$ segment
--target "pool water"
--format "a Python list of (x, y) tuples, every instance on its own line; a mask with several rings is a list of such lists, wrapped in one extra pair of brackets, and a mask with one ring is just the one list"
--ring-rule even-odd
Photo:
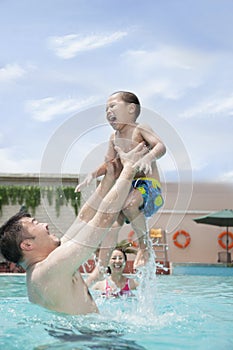
[(187, 264), (173, 264), (172, 267), (172, 274), (179, 275), (194, 275), (213, 276), (232, 276), (233, 278), (233, 265), (229, 266), (229, 268), (227, 264), (206, 264), (194, 263), (191, 263)]
[(71, 316), (51, 312), (29, 302), (26, 294), (25, 275), (0, 275), (0, 349), (15, 350), (76, 349), (83, 350), (96, 349), (100, 350), (109, 349), (122, 350), (126, 349), (135, 350), (192, 349), (209, 350), (233, 350), (233, 276), (175, 275), (169, 275), (157, 276), (155, 285), (144, 291), (144, 296), (139, 295), (140, 291), (135, 292), (135, 297), (129, 298), (107, 299), (100, 296), (97, 292), (93, 293), (100, 310), (100, 314), (83, 316)]

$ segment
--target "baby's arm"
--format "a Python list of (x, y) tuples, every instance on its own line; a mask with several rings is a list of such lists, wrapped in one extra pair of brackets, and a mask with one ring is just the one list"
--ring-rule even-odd
[(76, 192), (80, 192), (82, 188), (86, 187), (86, 186), (90, 185), (90, 184), (94, 178), (96, 178), (100, 176), (105, 175), (106, 171), (106, 164), (105, 162), (99, 166), (94, 172), (88, 174), (84, 180), (76, 186), (75, 191)]
[(88, 174), (84, 180), (76, 186), (75, 191), (76, 192), (80, 192), (82, 188), (83, 188), (89, 185), (92, 181), (94, 179), (98, 177), (106, 174), (106, 164), (108, 161), (112, 161), (116, 156), (116, 152), (114, 148), (113, 140), (113, 136), (112, 135), (109, 141), (108, 150), (105, 156), (105, 161), (94, 171)]
[(149, 152), (144, 155), (137, 163), (138, 170), (141, 172), (142, 171), (146, 174), (152, 173), (152, 169), (151, 162), (154, 160), (161, 158), (166, 152), (166, 148), (164, 144), (161, 140), (155, 133), (152, 128), (146, 125), (138, 125), (138, 132), (145, 142), (148, 148), (149, 148)]

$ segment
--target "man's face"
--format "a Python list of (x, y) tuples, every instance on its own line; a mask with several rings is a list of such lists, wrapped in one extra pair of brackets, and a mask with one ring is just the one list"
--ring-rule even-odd
[(40, 223), (34, 218), (29, 217), (25, 217), (20, 220), (21, 224), (22, 223), (24, 231), (24, 239), (29, 239), (33, 240), (33, 244), (37, 246), (40, 249), (49, 254), (52, 251), (60, 245), (60, 240), (55, 235), (51, 235), (49, 232), (48, 225), (47, 223)]

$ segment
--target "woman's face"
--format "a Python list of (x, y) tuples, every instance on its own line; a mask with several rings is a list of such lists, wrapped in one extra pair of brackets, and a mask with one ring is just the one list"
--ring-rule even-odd
[(115, 271), (123, 271), (124, 268), (126, 263), (125, 258), (123, 252), (122, 252), (118, 250), (114, 250), (111, 256), (109, 264), (112, 272)]

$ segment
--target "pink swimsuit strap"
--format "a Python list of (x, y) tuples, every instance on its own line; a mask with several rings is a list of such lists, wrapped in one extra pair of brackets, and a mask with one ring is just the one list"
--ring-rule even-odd
[[(128, 277), (125, 284), (125, 286), (117, 293), (120, 294), (124, 294), (125, 292), (129, 292), (130, 290), (129, 281)], [(110, 293), (111, 292), (111, 288), (109, 284), (108, 285), (108, 281), (106, 278), (106, 288), (105, 286), (106, 295)]]
[(125, 291), (123, 292), (127, 291), (130, 291), (129, 281), (128, 277), (125, 284), (125, 285), (121, 290), (120, 292)]

